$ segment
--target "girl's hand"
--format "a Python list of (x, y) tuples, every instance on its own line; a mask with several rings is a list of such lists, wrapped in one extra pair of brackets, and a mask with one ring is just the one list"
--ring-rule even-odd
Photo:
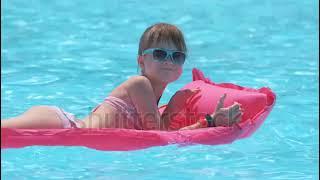
[(215, 126), (231, 126), (236, 123), (237, 123), (241, 120), (243, 113), (241, 107), (242, 106), (238, 103), (237, 102), (230, 106), (225, 108), (223, 108), (225, 97), (226, 99), (226, 94), (224, 94), (219, 100), (214, 113), (212, 114), (211, 115), (215, 124)]
[[(243, 112), (242, 112), (240, 104), (238, 103), (237, 102), (230, 106), (226, 108), (223, 108), (225, 97), (226, 99), (226, 94), (225, 94), (219, 99), (215, 112), (210, 116), (212, 117), (215, 124), (215, 126), (231, 126), (236, 123), (237, 123), (241, 120)], [(181, 130), (191, 130), (201, 128), (203, 127), (199, 121), (194, 124), (178, 129)]]

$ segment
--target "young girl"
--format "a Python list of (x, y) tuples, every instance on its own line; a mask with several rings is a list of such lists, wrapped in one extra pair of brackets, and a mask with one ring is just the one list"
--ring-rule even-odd
[[(114, 89), (104, 101), (91, 112), (87, 117), (82, 120), (76, 119), (76, 117), (58, 107), (52, 106), (36, 106), (31, 108), (19, 116), (11, 118), (7, 120), (1, 120), (1, 128), (24, 128), (28, 129), (35, 128), (42, 128), (46, 129), (51, 128), (126, 128), (144, 130), (170, 130), (169, 126), (170, 122), (170, 114), (178, 112), (181, 110), (185, 101), (198, 93), (200, 89), (178, 91), (170, 100), (164, 112), (161, 116), (158, 110), (158, 103), (167, 85), (172, 82), (178, 79), (182, 73), (182, 69), (186, 58), (187, 49), (183, 35), (181, 31), (176, 26), (164, 23), (158, 23), (146, 29), (140, 39), (137, 62), (141, 70), (141, 74), (130, 78)], [(240, 105), (236, 103), (229, 107), (223, 108), (224, 95), (218, 103), (216, 111), (205, 119), (201, 119), (195, 124), (182, 128), (184, 130), (212, 126), (230, 126), (240, 120), (242, 114)]]

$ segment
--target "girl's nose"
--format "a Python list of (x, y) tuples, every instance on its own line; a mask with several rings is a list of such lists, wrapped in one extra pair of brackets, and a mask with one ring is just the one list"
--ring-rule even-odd
[(166, 64), (174, 64), (173, 61), (173, 59), (171, 55), (170, 54), (164, 62)]

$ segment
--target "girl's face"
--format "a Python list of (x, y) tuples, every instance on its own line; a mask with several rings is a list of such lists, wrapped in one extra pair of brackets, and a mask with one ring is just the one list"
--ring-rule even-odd
[[(176, 80), (181, 76), (182, 72), (182, 65), (176, 64), (173, 63), (169, 56), (166, 58), (170, 58), (162, 62), (155, 61), (153, 58), (153, 54), (152, 53), (139, 56), (138, 61), (140, 67), (142, 71), (142, 74), (146, 76), (152, 80), (163, 83), (168, 83), (172, 82)], [(177, 50), (176, 46), (172, 43), (158, 43), (153, 45), (149, 48), (160, 48), (168, 50), (172, 50), (177, 51)]]

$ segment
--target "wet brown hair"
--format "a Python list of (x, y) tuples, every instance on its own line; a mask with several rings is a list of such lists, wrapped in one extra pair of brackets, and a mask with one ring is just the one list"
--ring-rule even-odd
[(187, 53), (187, 48), (185, 42), (184, 37), (181, 31), (175, 26), (170, 24), (164, 23), (157, 23), (147, 28), (143, 34), (142, 35), (140, 39), (138, 54), (139, 55), (141, 55), (143, 51), (151, 47), (152, 44), (160, 43), (165, 42), (171, 42), (176, 46), (178, 50)]

